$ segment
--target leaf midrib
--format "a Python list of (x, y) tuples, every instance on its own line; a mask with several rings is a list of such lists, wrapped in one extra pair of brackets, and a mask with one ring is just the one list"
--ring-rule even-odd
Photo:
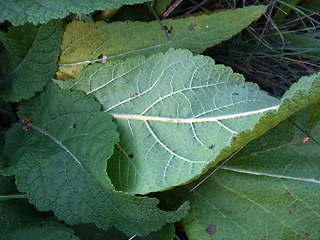
[(273, 174), (261, 172), (252, 171), (239, 169), (235, 168), (227, 167), (221, 167), (221, 169), (228, 171), (230, 171), (245, 174), (260, 176), (263, 176), (281, 179), (293, 180), (305, 182), (309, 182), (316, 183), (320, 184), (320, 181), (315, 179), (311, 179), (294, 177), (282, 175)]
[(216, 122), (222, 120), (234, 119), (235, 118), (248, 116), (256, 114), (263, 113), (270, 110), (278, 110), (280, 106), (281, 105), (278, 105), (271, 107), (257, 110), (240, 113), (214, 117), (204, 118), (170, 118), (154, 116), (148, 116), (137, 114), (124, 114), (110, 113), (114, 118), (119, 119), (131, 120), (150, 121), (166, 122), (171, 123), (189, 123), (210, 122)]
[(19, 64), (13, 69), (5, 76), (1, 79), (0, 80), (0, 84), (1, 84), (5, 81), (21, 68), (21, 67), (28, 58), (32, 51), (34, 46), (37, 41), (37, 39), (38, 33), (42, 26), (40, 26), (37, 30), (35, 34), (35, 36), (31, 46), (30, 47), (27, 53)]

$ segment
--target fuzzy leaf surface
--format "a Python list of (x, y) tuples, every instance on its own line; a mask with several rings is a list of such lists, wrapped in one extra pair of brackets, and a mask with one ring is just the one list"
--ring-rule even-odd
[(143, 194), (170, 188), (187, 182), (196, 177), (243, 145), (256, 138), (304, 106), (319, 98), (320, 84), (320, 76), (315, 76), (303, 79), (299, 83), (294, 85), (281, 101), (260, 90), (257, 85), (245, 82), (243, 76), (222, 65), (216, 65), (211, 58), (200, 56), (194, 56), (187, 50), (170, 50), (165, 54), (155, 54), (147, 58), (141, 56), (121, 61), (116, 61), (93, 65), (81, 72), (77, 79), (63, 82), (70, 88), (83, 91), (88, 95), (94, 96), (103, 106), (104, 111), (112, 114), (120, 132), (120, 143), (116, 145), (114, 153), (108, 164), (108, 173), (115, 187), (124, 191)]
[[(1, 239), (8, 239), (12, 240), (25, 239), (54, 240), (62, 240), (73, 239), (77, 240), (80, 239), (74, 236), (74, 230), (59, 222), (56, 218), (38, 214), (35, 208), (28, 203), (25, 199), (9, 199), (11, 200), (0, 201), (0, 226), (1, 224), (0, 233)], [(16, 193), (16, 186), (12, 177), (5, 177), (0, 174), (0, 195), (4, 195)]]
[[(183, 225), (190, 240), (205, 239), (318, 239), (320, 235), (319, 225), (320, 221), (320, 144), (320, 102), (302, 110), (267, 133), (249, 144), (228, 164), (220, 170), (192, 193), (189, 198), (192, 207), (190, 213), (183, 221)], [(309, 142), (302, 140), (309, 135)]]
[(110, 0), (106, 1), (102, 0), (80, 0), (76, 1), (68, 0), (58, 0), (54, 1), (46, 0), (47, 1), (27, 0), (22, 1), (20, 0), (11, 0), (7, 1), (0, 1), (0, 22), (5, 20), (9, 20), (13, 25), (18, 25), (22, 24), (26, 22), (31, 22), (34, 24), (45, 23), (52, 19), (62, 18), (66, 16), (71, 12), (78, 13), (88, 13), (92, 12), (96, 10), (103, 10), (107, 8), (118, 8), (125, 4), (132, 4), (146, 2), (149, 0)]
[(53, 20), (46, 24), (35, 26), (29, 23), (16, 27), (10, 27), (8, 33), (0, 32), (0, 40), (4, 46), (0, 53), (0, 91), (1, 97), (7, 101), (17, 102), (23, 99), (27, 99), (35, 95), (35, 93), (42, 90), (46, 86), (57, 70), (58, 66), (57, 64), (60, 53), (60, 45), (62, 41), (63, 29), (61, 20)]
[(63, 42), (61, 46), (62, 53), (60, 58), (59, 69), (57, 75), (59, 79), (63, 79), (75, 78), (80, 71), (88, 64), (97, 61), (101, 54), (106, 56), (108, 60), (122, 59), (139, 54), (148, 56), (154, 53), (167, 51), (170, 48), (185, 48), (197, 54), (202, 52), (206, 49), (232, 37), (246, 27), (253, 21), (259, 18), (266, 10), (266, 6), (252, 6), (234, 10), (228, 10), (208, 15), (193, 16), (181, 19), (166, 19), (161, 22), (171, 30), (171, 39), (169, 40), (157, 21), (147, 22), (115, 22), (109, 24), (105, 22), (82, 22), (74, 21), (67, 25), (63, 38)]
[[(128, 240), (128, 236), (127, 236), (118, 230), (114, 228), (110, 228), (110, 229), (106, 231), (98, 228), (93, 224), (80, 224), (72, 227), (75, 229), (75, 234), (82, 240)], [(149, 235), (141, 237), (136, 237), (133, 239), (140, 240), (173, 240), (175, 235), (175, 229), (173, 224), (169, 223), (164, 226), (159, 230), (155, 232), (151, 232)]]
[(157, 208), (158, 200), (146, 197), (138, 197), (121, 192), (115, 191), (106, 173), (107, 161), (113, 152), (114, 144), (118, 142), (118, 134), (110, 114), (101, 112), (101, 105), (91, 98), (85, 97), (83, 93), (66, 90), (60, 90), (58, 86), (51, 84), (42, 92), (31, 99), (22, 103), (20, 107), (19, 115), (21, 119), (27, 118), (33, 121), (29, 131), (22, 131), (22, 125), (18, 124), (9, 130), (4, 152), (6, 158), (11, 159), (5, 163), (7, 167), (2, 171), (7, 175), (16, 174), (17, 186), (21, 192), (26, 192), (30, 202), (34, 204), (41, 211), (53, 210), (57, 217), (69, 224), (86, 223), (95, 222), (98, 227), (108, 229), (113, 225), (123, 232), (128, 235), (146, 235), (151, 231), (159, 230), (167, 222), (175, 222), (185, 216), (188, 206), (184, 204), (178, 211), (170, 212), (161, 211)]

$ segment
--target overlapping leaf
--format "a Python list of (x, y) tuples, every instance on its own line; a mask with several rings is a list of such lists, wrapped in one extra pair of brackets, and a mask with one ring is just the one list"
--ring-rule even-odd
[(117, 8), (125, 4), (132, 4), (146, 2), (149, 0), (114, 0), (110, 1), (98, 0), (80, 0), (78, 1), (66, 0), (46, 1), (28, 0), (12, 0), (8, 1), (0, 1), (0, 22), (8, 20), (15, 25), (22, 24), (26, 22), (31, 22), (35, 24), (41, 23), (45, 23), (52, 19), (62, 18), (66, 16), (71, 12), (78, 13), (88, 13), (92, 12), (96, 10), (102, 10), (106, 8)]
[[(35, 97), (22, 103), (19, 113), (19, 117), (24, 120), (24, 127), (20, 123), (9, 130), (4, 152), (9, 160), (6, 164), (7, 168), (2, 171), (8, 175), (15, 174), (20, 192), (26, 192), (30, 202), (36, 205), (38, 209), (42, 211), (53, 210), (57, 217), (69, 224), (94, 222), (100, 228), (107, 229), (113, 225), (128, 235), (146, 235), (151, 231), (159, 230), (167, 222), (174, 222), (185, 216), (188, 206), (184, 204), (179, 210), (172, 212), (161, 211), (157, 208), (158, 200), (145, 197), (139, 197), (115, 191), (106, 173), (106, 163), (113, 151), (114, 144), (119, 140), (111, 115), (100, 111), (101, 105), (92, 99), (86, 98), (82, 93), (65, 90), (61, 91), (58, 87), (51, 84), (46, 90)], [(28, 118), (33, 123), (30, 125)]]
[(268, 95), (260, 90), (255, 84), (245, 83), (242, 75), (233, 73), (230, 68), (219, 65), (215, 65), (212, 59), (201, 56), (194, 56), (186, 50), (171, 50), (165, 54), (155, 54), (146, 59), (142, 57), (138, 57), (121, 61), (108, 62), (103, 65), (97, 64), (89, 67), (81, 73), (77, 79), (65, 82), (70, 88), (85, 91), (87, 95), (95, 96), (102, 103), (104, 111), (112, 114), (120, 132), (120, 143), (116, 145), (115, 151), (108, 165), (108, 173), (117, 189), (135, 193), (145, 193), (162, 190), (185, 183), (196, 177), (241, 146), (259, 136), (298, 110), (319, 98), (320, 84), (319, 75), (303, 79), (291, 88), (281, 101)]
[(201, 53), (206, 49), (232, 37), (246, 27), (253, 21), (260, 17), (266, 10), (266, 6), (251, 6), (240, 9), (230, 10), (211, 14), (172, 20), (172, 19), (163, 20), (162, 24), (166, 26), (171, 32), (171, 39), (169, 40), (157, 21), (147, 23), (143, 22), (116, 22), (109, 24), (105, 22), (79, 22), (75, 21), (67, 25), (63, 40), (61, 47), (62, 51), (59, 64), (58, 79), (64, 79), (75, 78), (78, 73), (90, 62), (95, 62), (100, 55), (105, 55), (108, 60), (122, 59), (139, 54), (147, 56), (157, 52), (162, 52), (166, 51), (170, 48), (183, 48), (188, 49), (194, 53)]
[(320, 221), (320, 173), (320, 106), (319, 102), (303, 110), (248, 145), (238, 154), (232, 162), (218, 172), (192, 193), (188, 199), (191, 201), (192, 208), (189, 215), (182, 221), (189, 240), (205, 239), (318, 239), (320, 235), (319, 225)]
[[(75, 229), (75, 234), (82, 240), (128, 240), (128, 237), (116, 229), (112, 228), (106, 231), (98, 228), (93, 224), (80, 224), (72, 227)], [(169, 223), (162, 227), (161, 230), (155, 232), (151, 232), (148, 236), (138, 237), (133, 238), (136, 240), (173, 240), (175, 235), (175, 229), (173, 224)]]
[[(74, 231), (53, 217), (37, 214), (37, 210), (24, 199), (12, 199), (3, 201), (1, 197), (0, 202), (0, 226), (1, 224), (0, 233), (1, 239), (8, 239), (12, 240), (17, 239), (58, 240), (62, 240), (73, 239), (77, 240), (78, 238), (74, 236)], [(0, 174), (0, 195), (5, 195), (15, 193), (16, 189), (13, 178), (5, 177)]]
[(27, 99), (35, 95), (36, 91), (41, 91), (54, 75), (58, 67), (57, 63), (60, 52), (60, 46), (62, 39), (63, 30), (61, 21), (55, 20), (46, 24), (35, 26), (29, 23), (22, 26), (14, 27), (9, 28), (9, 33), (0, 32), (0, 40), (3, 44), (5, 48), (0, 53), (0, 91), (1, 97), (7, 101), (19, 102), (22, 99)]

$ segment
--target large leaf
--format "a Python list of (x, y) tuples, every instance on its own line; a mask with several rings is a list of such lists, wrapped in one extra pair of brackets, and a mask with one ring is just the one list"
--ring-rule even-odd
[[(313, 239), (319, 239), (320, 233), (320, 180), (320, 148), (319, 144), (320, 138), (320, 102), (301, 111), (264, 135), (246, 146), (233, 161), (209, 179), (192, 193), (189, 198), (192, 206), (190, 213), (183, 221), (183, 225), (190, 240), (203, 239)], [(309, 136), (309, 143), (305, 138)]]
[(71, 12), (78, 13), (89, 13), (95, 10), (102, 10), (106, 8), (117, 8), (125, 4), (132, 4), (146, 2), (149, 0), (114, 0), (110, 1), (100, 0), (79, 0), (75, 2), (71, 0), (60, 0), (52, 1), (48, 0), (44, 1), (30, 0), (12, 0), (8, 1), (0, 1), (0, 23), (4, 20), (8, 20), (15, 25), (22, 24), (26, 22), (31, 22), (35, 24), (40, 23), (47, 23), (50, 19), (63, 18)]
[(94, 96), (102, 103), (104, 111), (112, 114), (120, 132), (120, 143), (116, 145), (115, 152), (108, 165), (108, 173), (115, 187), (124, 191), (143, 194), (154, 191), (158, 191), (182, 184), (196, 177), (241, 146), (259, 136), (292, 114), (320, 97), (320, 76), (305, 77), (288, 91), (281, 101), (259, 90), (258, 86), (252, 83), (245, 83), (242, 75), (233, 73), (231, 69), (221, 65), (215, 65), (213, 60), (207, 57), (199, 56), (194, 56), (186, 50), (171, 50), (164, 54), (155, 54), (146, 59), (140, 56), (122, 61), (116, 61), (93, 65), (81, 72), (77, 79), (64, 82), (69, 88), (84, 91), (88, 95)]
[[(18, 124), (9, 130), (4, 152), (5, 156), (11, 160), (6, 163), (7, 168), (2, 171), (8, 175), (16, 174), (18, 188), (22, 192), (26, 192), (30, 202), (34, 204), (41, 211), (53, 210), (58, 218), (69, 224), (86, 223), (94, 222), (99, 227), (107, 229), (113, 225), (128, 235), (146, 235), (151, 231), (158, 230), (167, 222), (174, 222), (186, 215), (187, 205), (183, 205), (178, 211), (172, 212), (161, 211), (156, 207), (158, 200), (145, 197), (137, 197), (124, 193), (115, 191), (106, 173), (106, 163), (113, 151), (114, 145), (118, 140), (118, 133), (110, 115), (100, 111), (101, 105), (92, 99), (84, 96), (83, 93), (60, 90), (57, 86), (49, 85), (45, 91), (22, 103), (18, 114), (21, 119), (27, 118), (24, 122), (25, 126)], [(28, 119), (32, 120), (32, 126), (28, 126)]]
[(5, 48), (0, 53), (0, 93), (2, 98), (8, 101), (12, 101), (16, 102), (34, 96), (37, 91), (41, 91), (54, 75), (58, 67), (57, 63), (60, 52), (59, 46), (61, 45), (63, 30), (61, 21), (55, 20), (46, 24), (35, 26), (29, 23), (22, 26), (9, 28), (9, 33), (0, 32), (0, 40), (3, 44)]
[[(73, 229), (69, 228), (64, 224), (60, 223), (56, 218), (38, 214), (36, 210), (24, 199), (18, 199), (20, 200), (13, 199), (2, 201), (0, 200), (0, 226), (1, 224), (0, 233), (1, 239), (8, 239), (12, 240), (25, 239), (50, 240), (62, 240), (73, 239), (77, 240), (78, 238), (74, 236), (74, 232)], [(0, 195), (16, 193), (16, 188), (13, 178), (5, 177), (0, 174)]]
[(108, 60), (122, 59), (139, 54), (147, 56), (160, 51), (164, 52), (170, 48), (184, 48), (188, 49), (194, 53), (201, 53), (206, 49), (232, 37), (246, 27), (253, 21), (261, 16), (266, 10), (266, 6), (253, 6), (234, 10), (228, 10), (212, 14), (173, 20), (169, 19), (162, 21), (163, 25), (167, 26), (168, 30), (171, 30), (171, 39), (169, 40), (157, 21), (147, 23), (143, 22), (116, 22), (109, 24), (105, 22), (81, 22), (75, 21), (67, 25), (63, 40), (61, 47), (62, 51), (59, 64), (59, 71), (57, 75), (59, 79), (75, 78), (77, 74), (81, 71), (83, 67), (90, 63), (97, 61), (100, 55), (105, 55)]

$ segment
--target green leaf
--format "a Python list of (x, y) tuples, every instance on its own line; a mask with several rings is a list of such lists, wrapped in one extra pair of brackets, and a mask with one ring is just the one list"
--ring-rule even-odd
[[(18, 200), (12, 200), (0, 201), (0, 226), (1, 224), (0, 233), (1, 239), (8, 239), (12, 240), (25, 239), (50, 240), (66, 240), (71, 238), (77, 240), (78, 238), (74, 236), (73, 230), (60, 222), (53, 217), (45, 216), (45, 214), (39, 215), (34, 207), (30, 205), (27, 201), (22, 199)], [(16, 187), (14, 183), (14, 179), (11, 177), (5, 177), (0, 174), (0, 195), (7, 194), (11, 194), (16, 192)]]
[[(99, 229), (93, 224), (80, 224), (73, 227), (75, 230), (75, 234), (82, 240), (128, 240), (128, 237), (116, 229), (112, 228), (107, 231), (101, 230), (103, 229)], [(174, 225), (171, 223), (165, 225), (159, 231), (155, 232), (151, 232), (148, 236), (140, 237), (136, 237), (133, 239), (138, 240), (173, 240), (175, 235), (175, 230)]]
[(27, 99), (35, 95), (36, 92), (41, 91), (55, 74), (58, 66), (57, 65), (58, 57), (60, 53), (60, 46), (62, 39), (63, 30), (61, 21), (55, 20), (46, 24), (35, 26), (29, 23), (22, 26), (14, 27), (9, 28), (9, 32), (7, 34), (0, 32), (0, 40), (3, 44), (5, 48), (0, 53), (0, 93), (3, 99), (10, 101), (17, 102), (23, 99)]
[(0, 2), (0, 22), (5, 20), (9, 20), (12, 24), (17, 25), (22, 24), (26, 22), (31, 22), (35, 24), (48, 22), (51, 19), (62, 18), (66, 16), (71, 12), (78, 13), (89, 13), (95, 10), (102, 10), (108, 8), (117, 8), (125, 4), (134, 4), (149, 1), (151, 0), (115, 0), (111, 1), (99, 0), (79, 0), (75, 2), (71, 0), (62, 0), (41, 2), (34, 0), (23, 1), (19, 0), (13, 0), (9, 1), (4, 1)]
[[(236, 156), (234, 160), (220, 170), (192, 193), (189, 198), (192, 208), (189, 215), (182, 221), (189, 239), (309, 239), (318, 239), (320, 235), (319, 225), (320, 221), (319, 209), (320, 193), (320, 180), (319, 176), (320, 168), (320, 154), (319, 150), (320, 130), (320, 102), (304, 109), (289, 119), (281, 123), (275, 128), (249, 144)], [(303, 138), (309, 136), (309, 142), (303, 142)]]
[(101, 54), (106, 56), (108, 60), (122, 59), (139, 54), (147, 56), (157, 52), (162, 52), (166, 51), (170, 48), (184, 48), (188, 49), (194, 53), (201, 53), (207, 48), (216, 45), (238, 33), (253, 21), (261, 16), (266, 10), (266, 6), (253, 6), (234, 10), (228, 10), (208, 15), (204, 14), (200, 16), (174, 20), (170, 19), (163, 20), (161, 23), (171, 30), (171, 39), (169, 40), (157, 21), (153, 21), (148, 23), (142, 22), (116, 22), (109, 24), (105, 22), (82, 22), (74, 21), (67, 25), (63, 40), (61, 47), (62, 51), (59, 64), (58, 79), (64, 79), (75, 78), (78, 73), (89, 63), (96, 62)]
[(16, 174), (17, 186), (21, 192), (26, 192), (30, 202), (34, 204), (41, 211), (53, 210), (58, 218), (69, 224), (86, 223), (94, 222), (100, 228), (107, 229), (114, 225), (128, 235), (146, 235), (151, 231), (159, 230), (167, 222), (174, 222), (179, 220), (187, 214), (188, 205), (184, 204), (179, 210), (172, 212), (161, 211), (156, 206), (159, 200), (146, 197), (136, 197), (132, 195), (115, 191), (106, 173), (107, 160), (111, 155), (115, 144), (118, 140), (118, 134), (116, 130), (116, 126), (112, 121), (111, 115), (101, 112), (101, 105), (91, 98), (84, 97), (83, 93), (61, 90), (56, 86), (51, 84), (42, 92), (31, 99), (21, 104), (19, 114), (20, 119), (28, 118), (32, 122), (32, 126), (18, 124), (9, 130), (4, 152), (5, 156), (10, 159), (6, 164), (7, 168), (2, 171), (7, 175)]
[(103, 106), (104, 111), (112, 114), (120, 132), (120, 143), (116, 145), (115, 152), (108, 164), (108, 174), (116, 188), (127, 192), (144, 194), (155, 191), (159, 191), (183, 184), (197, 177), (243, 145), (256, 138), (295, 112), (320, 98), (320, 75), (302, 78), (298, 84), (294, 84), (281, 101), (259, 90), (258, 86), (252, 83), (245, 82), (242, 75), (233, 73), (231, 69), (221, 65), (215, 65), (211, 58), (200, 56), (194, 56), (187, 50), (170, 50), (165, 54), (155, 54), (146, 59), (142, 55), (123, 61), (114, 61), (90, 66), (79, 75), (76, 80), (65, 81), (65, 85), (74, 90), (82, 90), (88, 95), (94, 96)]

